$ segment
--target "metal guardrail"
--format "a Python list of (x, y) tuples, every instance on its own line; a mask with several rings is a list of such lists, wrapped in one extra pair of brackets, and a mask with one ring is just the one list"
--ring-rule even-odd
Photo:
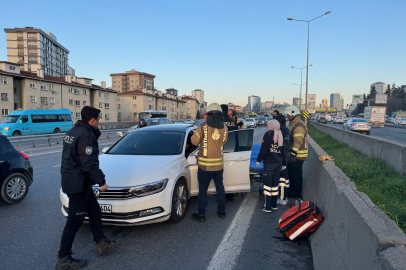
[[(60, 144), (60, 139), (64, 139), (65, 133), (54, 133), (52, 134), (33, 135), (27, 136), (19, 136), (7, 137), (9, 141), (13, 144), (18, 144), (18, 150), (21, 151), (22, 145), (21, 147), (21, 143), (26, 142), (31, 142), (32, 140), (33, 146), (34, 147), (36, 147), (36, 141), (41, 140), (46, 140), (48, 141), (48, 145), (51, 146), (51, 141), (52, 139), (56, 139), (55, 145), (56, 144)], [(110, 135), (111, 133), (120, 132), (124, 132), (128, 130), (126, 129), (117, 129), (115, 130), (106, 130), (102, 131), (102, 134), (106, 134), (106, 139), (110, 140)]]

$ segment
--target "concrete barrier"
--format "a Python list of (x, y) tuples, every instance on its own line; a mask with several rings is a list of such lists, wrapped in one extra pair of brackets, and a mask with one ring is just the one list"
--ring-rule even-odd
[(333, 161), (320, 161), (318, 156), (327, 154), (309, 137), (309, 158), (304, 164), (304, 175), (303, 198), (315, 202), (324, 214), (325, 221), (310, 239), (315, 270), (393, 270), (406, 269), (406, 261), (404, 255), (406, 251), (406, 237), (402, 230), (381, 210), (374, 204), (365, 193), (357, 191), (354, 183), (337, 167)]
[(139, 122), (101, 122), (103, 123), (99, 123), (99, 129), (103, 130), (110, 129), (124, 129), (129, 128), (137, 124)]
[(319, 124), (314, 122), (310, 122), (310, 124), (319, 130), (325, 133), (329, 134), (334, 138), (339, 141), (347, 144), (351, 147), (358, 150), (364, 154), (370, 156), (378, 158), (382, 160), (394, 170), (402, 174), (406, 175), (406, 146), (392, 142), (387, 141), (382, 139), (373, 138), (369, 136), (349, 131), (337, 129), (323, 124)]

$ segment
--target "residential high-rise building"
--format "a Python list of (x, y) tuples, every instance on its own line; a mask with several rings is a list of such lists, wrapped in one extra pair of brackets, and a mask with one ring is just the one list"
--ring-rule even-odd
[(322, 99), (322, 102), (320, 106), (322, 108), (328, 108), (329, 106), (328, 99)]
[(308, 108), (312, 108), (312, 109), (316, 108), (316, 94), (308, 94), (307, 97), (307, 106)]
[(261, 108), (261, 98), (258, 96), (252, 95), (248, 97), (248, 108), (250, 112), (260, 112)]
[(271, 101), (266, 101), (265, 104), (266, 109), (269, 110), (272, 108), (273, 104), (273, 102)]
[(56, 77), (63, 77), (69, 73), (68, 59), (69, 51), (58, 42), (56, 36), (50, 32), (46, 32), (32, 27), (26, 27), (24, 28), (5, 28), (4, 31), (6, 33), (8, 62), (19, 64), (21, 68), (21, 71), (36, 72), (40, 69), (44, 70), (44, 75)]
[(173, 88), (170, 88), (166, 89), (166, 94), (175, 96), (176, 98), (178, 95), (178, 90)]
[(192, 97), (193, 97), (198, 100), (200, 104), (204, 104), (204, 91), (200, 89), (197, 89), (192, 91)]
[(382, 82), (376, 82), (370, 85), (372, 86), (370, 87), (375, 86), (375, 91), (376, 89), (377, 94), (385, 94), (385, 93), (387, 89), (387, 84), (386, 84)]
[(298, 106), (299, 108), (300, 104), (301, 104), (305, 103), (299, 99), (301, 98), (295, 98), (297, 97), (293, 98), (293, 102), (292, 102), (294, 106)]
[(337, 108), (338, 110), (339, 111), (343, 109), (344, 107), (344, 102), (343, 95), (339, 93), (332, 93), (330, 96), (330, 108)]
[(112, 88), (119, 92), (124, 92), (143, 89), (152, 90), (154, 89), (154, 80), (156, 76), (151, 74), (146, 73), (137, 71), (133, 69), (124, 73), (118, 73), (110, 74), (112, 81)]

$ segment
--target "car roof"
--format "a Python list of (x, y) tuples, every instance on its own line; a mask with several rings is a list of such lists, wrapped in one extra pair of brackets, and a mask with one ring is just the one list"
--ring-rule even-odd
[(172, 131), (185, 132), (192, 127), (194, 127), (193, 125), (185, 124), (169, 124), (167, 125), (163, 125), (149, 126), (141, 129), (135, 130), (133, 132), (149, 130), (147, 131)]

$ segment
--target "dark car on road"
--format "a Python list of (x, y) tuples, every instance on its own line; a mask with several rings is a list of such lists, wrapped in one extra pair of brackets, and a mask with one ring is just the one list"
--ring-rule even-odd
[(3, 135), (0, 135), (0, 200), (7, 204), (13, 204), (21, 202), (27, 195), (29, 188), (33, 181), (33, 170), (28, 157), (24, 153), (17, 151), (7, 138)]
[(322, 123), (327, 124), (327, 119), (325, 117), (321, 117), (318, 119), (318, 123)]
[(257, 118), (257, 125), (260, 126), (265, 126), (267, 122), (267, 119), (264, 117), (261, 117)]

